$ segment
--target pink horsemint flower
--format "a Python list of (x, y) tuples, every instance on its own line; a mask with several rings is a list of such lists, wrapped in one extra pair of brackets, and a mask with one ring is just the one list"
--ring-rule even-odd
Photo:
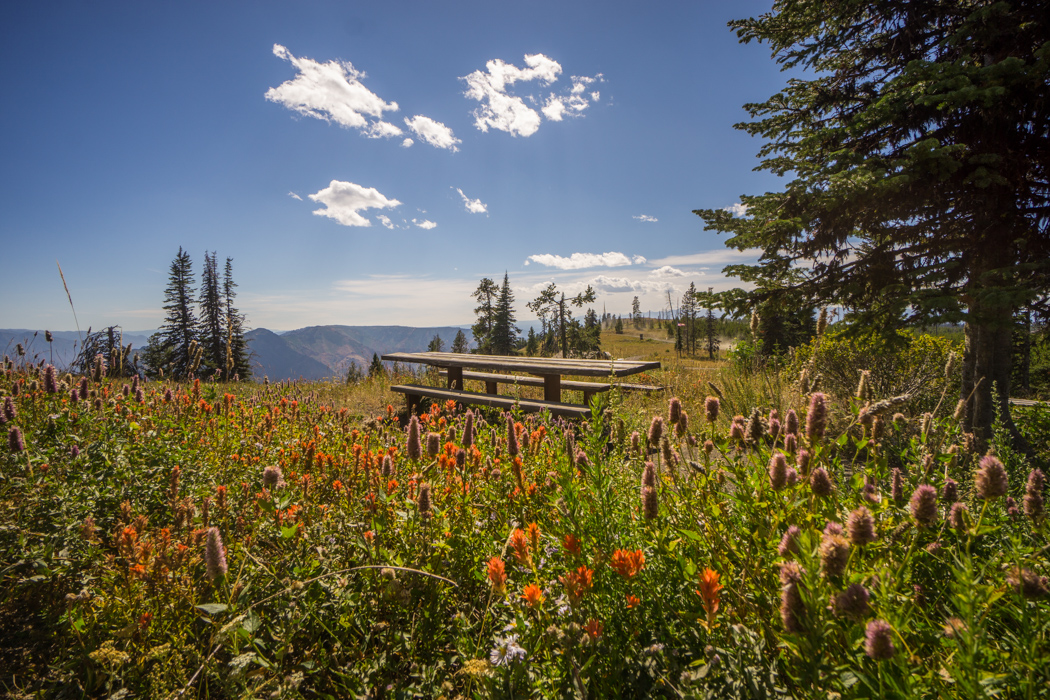
[(932, 526), (937, 520), (938, 516), (936, 488), (925, 483), (916, 488), (909, 502), (910, 512), (917, 525), (924, 527)]
[(433, 458), (437, 457), (440, 447), (440, 435), (434, 432), (430, 432), (427, 434), (426, 447), (426, 453), (429, 458)]
[(827, 497), (831, 495), (833, 491), (833, 486), (829, 476), (823, 467), (819, 467), (814, 470), (810, 476), (810, 486), (813, 494), (819, 497)]
[(1023, 507), (1026, 515), (1033, 521), (1037, 521), (1043, 517), (1045, 508), (1043, 493), (1045, 478), (1044, 473), (1039, 469), (1033, 469), (1029, 475), (1026, 484), (1026, 491), (1023, 500)]
[(784, 534), (778, 546), (778, 552), (780, 556), (787, 557), (798, 552), (798, 544), (797, 540), (801, 530), (795, 525), (791, 525)]
[(991, 455), (987, 455), (980, 460), (979, 467), (975, 475), (975, 482), (977, 493), (983, 499), (991, 500), (1006, 495), (1008, 488), (1008, 483), (1006, 471), (1000, 460)]
[(656, 449), (659, 445), (663, 432), (664, 423), (662, 417), (656, 415), (652, 420), (648, 434), (648, 444), (651, 449)]
[(862, 584), (854, 583), (841, 592), (833, 594), (830, 607), (837, 616), (858, 620), (867, 615), (869, 608), (870, 595), (868, 591)]
[(821, 540), (820, 555), (822, 564), (825, 575), (829, 577), (836, 577), (841, 575), (844, 571), (850, 555), (850, 546), (849, 541), (839, 533), (826, 531)]
[(473, 412), (468, 410), (466, 414), (462, 445), (468, 449), (472, 446), (474, 438), (474, 416)]
[(803, 449), (798, 451), (795, 458), (798, 471), (804, 476), (809, 476), (809, 467), (811, 458), (811, 454), (807, 450)]
[(892, 468), (891, 485), (891, 497), (897, 504), (903, 499), (903, 479), (901, 470), (898, 468)]
[(56, 375), (56, 371), (54, 365), (48, 364), (45, 369), (44, 384), (45, 391), (50, 394), (57, 393), (58, 389)]
[(782, 589), (780, 612), (785, 631), (789, 633), (799, 633), (803, 630), (802, 619), (805, 611), (804, 604), (799, 588), (800, 584), (796, 581), (792, 581), (785, 584)]
[(658, 514), (658, 505), (656, 485), (656, 470), (653, 462), (646, 462), (642, 477), (641, 492), (642, 508), (644, 516), (647, 521), (655, 519)]
[(409, 422), (408, 431), (408, 437), (406, 449), (407, 455), (410, 460), (417, 461), (422, 458), (422, 446), (420, 432), (420, 424), (417, 416), (412, 415)]
[(515, 422), (512, 414), (508, 413), (506, 414), (507, 434), (507, 444), (508, 454), (512, 457), (516, 457), (520, 451), (518, 440), (515, 428)]
[(863, 546), (876, 540), (875, 525), (871, 511), (866, 506), (861, 506), (850, 514), (847, 524), (850, 540), (854, 545)]
[(669, 402), (668, 415), (668, 423), (671, 425), (676, 425), (681, 417), (682, 409), (681, 401), (676, 397), (672, 397)]
[(429, 484), (423, 484), (420, 488), (419, 495), (417, 501), (417, 505), (420, 516), (426, 518), (431, 516), (431, 488)]
[(717, 397), (709, 396), (705, 400), (705, 414), (706, 420), (710, 423), (714, 423), (719, 415), (720, 405), (719, 399)]
[(738, 443), (742, 443), (745, 438), (745, 420), (743, 416), (738, 415), (733, 418), (730, 428), (729, 438), (731, 442)]
[(799, 421), (798, 416), (794, 409), (790, 409), (787, 413), (785, 419), (785, 433), (788, 435), (792, 435), (797, 436), (799, 431)]
[(279, 466), (273, 465), (275, 466), (268, 466), (263, 470), (262, 481), (264, 488), (269, 489), (280, 486), (284, 484), (283, 475)]
[(8, 437), (9, 451), (17, 453), (25, 450), (25, 444), (23, 435), (21, 430), (18, 426), (14, 426), (9, 429)]
[(633, 431), (630, 437), (631, 449), (637, 455), (640, 451), (640, 435), (638, 431)]
[(865, 653), (874, 660), (882, 660), (891, 658), (894, 654), (895, 650), (892, 639), (892, 629), (886, 621), (879, 619), (868, 622), (865, 634)]
[(774, 490), (778, 491), (784, 488), (787, 482), (787, 464), (785, 456), (781, 452), (776, 452), (771, 459), (768, 470), (771, 485)]
[(812, 395), (806, 421), (806, 434), (811, 445), (815, 445), (823, 439), (826, 428), (827, 420), (827, 411), (826, 396), (819, 392)]
[(1050, 579), (1046, 576), (1039, 576), (1028, 568), (1015, 567), (1007, 574), (1006, 581), (1017, 593), (1028, 599), (1039, 599), (1050, 596)]
[(941, 495), (941, 499), (946, 503), (953, 503), (959, 500), (958, 497), (958, 486), (957, 482), (950, 478), (947, 478), (942, 486)]
[(393, 474), (393, 462), (390, 454), (385, 454), (382, 460), (381, 467), (381, 475), (387, 479), (391, 478)]
[(11, 395), (4, 398), (3, 412), (4, 418), (8, 421), (14, 421), (17, 417), (17, 410)]
[(954, 502), (950, 509), (949, 516), (949, 523), (952, 528), (957, 531), (961, 531), (965, 529), (967, 508), (965, 504), (961, 502)]
[(226, 575), (228, 569), (227, 565), (225, 548), (223, 544), (218, 527), (212, 527), (208, 529), (205, 553), (205, 558), (206, 570), (209, 580), (214, 581), (217, 577)]

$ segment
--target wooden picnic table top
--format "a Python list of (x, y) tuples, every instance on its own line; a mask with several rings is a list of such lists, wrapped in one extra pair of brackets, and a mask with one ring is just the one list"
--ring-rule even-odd
[(570, 358), (543, 358), (512, 356), (498, 356), (460, 353), (428, 352), (409, 353), (398, 352), (385, 354), (380, 358), (385, 361), (426, 364), (441, 367), (452, 367), (498, 371), (517, 371), (543, 376), (553, 375), (568, 376), (612, 376), (621, 377), (661, 368), (660, 362), (652, 361), (648, 362), (624, 360), (594, 360)]

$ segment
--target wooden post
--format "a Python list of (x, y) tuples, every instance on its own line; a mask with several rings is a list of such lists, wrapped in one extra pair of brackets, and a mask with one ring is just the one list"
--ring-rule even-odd
[(486, 393), (494, 395), (498, 393), (498, 383), (495, 381), (485, 380), (486, 389)]
[(555, 374), (542, 375), (544, 382), (544, 401), (561, 402), (561, 375)]
[(451, 390), (463, 390), (463, 367), (449, 367), (447, 373), (447, 388)]

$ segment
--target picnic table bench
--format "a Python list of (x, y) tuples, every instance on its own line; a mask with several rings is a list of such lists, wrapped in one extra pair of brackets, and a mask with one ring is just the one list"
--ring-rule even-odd
[[(463, 403), (509, 408), (516, 405), (526, 411), (549, 410), (553, 415), (584, 416), (590, 413), (589, 403), (592, 396), (616, 386), (635, 390), (652, 391), (661, 388), (647, 385), (616, 385), (611, 382), (592, 382), (563, 380), (563, 376), (620, 377), (660, 368), (660, 363), (619, 360), (592, 360), (569, 358), (538, 358), (430, 352), (416, 353), (391, 353), (381, 356), (384, 361), (425, 364), (438, 367), (447, 381), (446, 389), (413, 384), (392, 386), (391, 390), (405, 395), (411, 413), (422, 397), (441, 400), (452, 399)], [(515, 384), (527, 386), (543, 386), (544, 400), (526, 399), (498, 394), (498, 384)], [(583, 391), (584, 404), (562, 402), (561, 389)], [(464, 379), (485, 381), (486, 393), (465, 391)], [(512, 375), (508, 372), (520, 372), (530, 376)]]

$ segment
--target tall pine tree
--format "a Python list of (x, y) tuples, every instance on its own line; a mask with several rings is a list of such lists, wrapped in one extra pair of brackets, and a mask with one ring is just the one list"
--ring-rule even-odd
[(513, 307), (514, 297), (509, 282), (509, 275), (505, 273), (504, 281), (499, 291), (497, 302), (494, 309), (490, 344), (492, 353), (498, 355), (511, 355), (514, 349), (520, 329), (514, 326), (515, 318)]
[(212, 372), (219, 370), (225, 373), (226, 357), (226, 331), (224, 301), (220, 291), (215, 251), (210, 254), (205, 251), (199, 296), (200, 324), (198, 336), (203, 349), (203, 364)]
[(778, 298), (779, 309), (839, 304), (849, 310), (853, 328), (888, 332), (905, 323), (928, 324), (965, 320), (967, 339), (960, 394), (966, 409), (962, 427), (986, 441), (997, 413), (1024, 445), (1009, 419), (1012, 320), (1017, 309), (1045, 301), (1050, 282), (1050, 17), (1045, 0), (931, 0), (927, 2), (828, 0), (821, 2), (777, 0), (769, 14), (730, 23), (743, 42), (766, 41), (779, 64), (803, 71), (767, 102), (745, 106), (755, 120), (737, 127), (768, 140), (760, 152), (761, 168), (789, 178), (782, 191), (742, 198), (747, 214), (739, 219), (723, 210), (698, 210), (708, 227), (733, 234), (726, 244), (739, 250), (762, 248), (760, 266), (732, 266), (726, 270), (757, 287), (756, 303)]
[(252, 375), (249, 350), (244, 335), (244, 327), (245, 317), (234, 305), (236, 283), (233, 282), (232, 271), (232, 258), (227, 256), (224, 269), (223, 286), (224, 316), (226, 325), (225, 362), (224, 360), (225, 375), (228, 380), (248, 380)]
[(491, 353), (492, 333), (494, 322), (496, 301), (499, 295), (499, 288), (491, 278), (483, 278), (480, 282), (478, 288), (471, 294), (480, 304), (474, 309), (477, 319), (472, 328), (472, 333), (477, 345), (477, 352), (484, 354)]
[(198, 324), (193, 308), (195, 296), (194, 279), (190, 255), (180, 247), (177, 255), (170, 265), (169, 281), (164, 298), (165, 320), (155, 338), (159, 336), (157, 346), (161, 352), (158, 356), (166, 360), (169, 368), (168, 374), (176, 378), (188, 378), (193, 364), (192, 347), (196, 345)]

